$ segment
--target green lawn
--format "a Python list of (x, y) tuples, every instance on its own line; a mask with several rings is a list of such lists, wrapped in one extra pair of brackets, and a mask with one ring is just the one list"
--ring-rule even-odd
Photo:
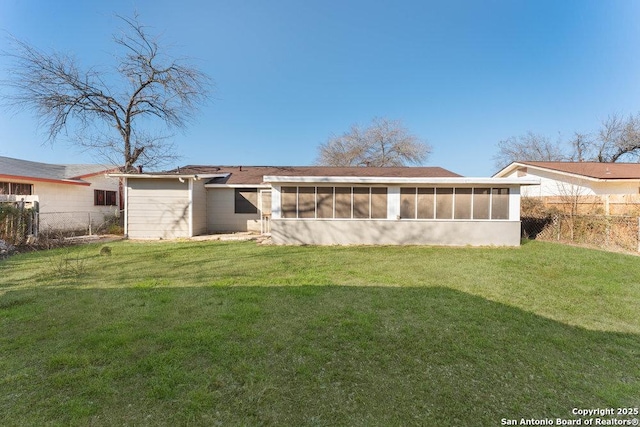
[(640, 257), (530, 241), (519, 248), (344, 247), (294, 247), (260, 246), (252, 242), (111, 242), (111, 255), (102, 255), (100, 244), (18, 255), (0, 262), (0, 425), (412, 425), (499, 426), (502, 418), (572, 418), (572, 408), (640, 407)]

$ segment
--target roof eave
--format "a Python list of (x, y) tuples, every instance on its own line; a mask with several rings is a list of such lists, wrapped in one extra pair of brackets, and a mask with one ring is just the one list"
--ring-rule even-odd
[(310, 176), (265, 176), (264, 181), (268, 183), (323, 183), (366, 184), (390, 184), (394, 185), (411, 184), (457, 185), (536, 185), (540, 184), (540, 180), (535, 178), (483, 178), (461, 177), (366, 177)]
[(73, 185), (90, 186), (91, 183), (77, 179), (60, 179), (37, 177), (16, 175), (0, 174), (0, 179), (16, 180), (29, 181), (41, 182), (52, 183)]
[(228, 174), (142, 174), (120, 173), (110, 173), (106, 176), (124, 178), (147, 179), (169, 179), (173, 178), (178, 179), (191, 179), (198, 180), (203, 179), (220, 178), (224, 178), (228, 176)]

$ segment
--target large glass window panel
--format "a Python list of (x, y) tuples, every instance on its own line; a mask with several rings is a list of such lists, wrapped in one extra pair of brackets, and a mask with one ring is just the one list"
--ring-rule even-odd
[(472, 188), (455, 188), (455, 206), (454, 219), (471, 219), (472, 195)]
[(400, 217), (403, 219), (412, 219), (416, 218), (416, 188), (411, 187), (407, 188), (400, 188)]
[(254, 214), (258, 212), (258, 205), (257, 201), (258, 197), (257, 188), (235, 188), (235, 208), (234, 212), (237, 214)]
[(492, 194), (491, 219), (509, 219), (509, 188), (492, 188)]
[(296, 212), (297, 200), (297, 187), (281, 187), (281, 196), (282, 218), (296, 218), (297, 216)]
[(33, 185), (29, 184), (14, 183), (13, 185), (12, 183), (12, 188), (11, 193), (17, 195), (31, 195), (32, 193), (32, 186)]
[(353, 218), (370, 218), (370, 187), (353, 187)]
[(435, 202), (434, 193), (434, 188), (418, 188), (417, 195), (417, 218), (422, 219), (434, 219), (434, 206)]
[(371, 218), (379, 219), (383, 219), (387, 218), (387, 188), (373, 187), (371, 190)]
[(436, 219), (453, 219), (453, 188), (436, 188)]
[(315, 218), (315, 187), (298, 187), (298, 218)]
[(333, 218), (333, 187), (317, 187), (317, 218)]
[(351, 187), (335, 187), (335, 218), (351, 218)]
[(490, 188), (475, 188), (473, 196), (473, 219), (489, 219), (490, 193)]

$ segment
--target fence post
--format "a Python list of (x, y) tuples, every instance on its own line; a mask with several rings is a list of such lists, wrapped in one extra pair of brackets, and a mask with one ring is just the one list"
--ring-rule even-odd
[(39, 210), (39, 202), (35, 200), (33, 207), (33, 213), (35, 226), (34, 229), (34, 236), (37, 238), (39, 234), (40, 223)]
[(91, 212), (88, 213), (89, 227), (89, 236), (92, 236), (92, 223)]
[(638, 229), (637, 232), (638, 240), (637, 247), (637, 251), (640, 252), (640, 217), (638, 217), (637, 220)]

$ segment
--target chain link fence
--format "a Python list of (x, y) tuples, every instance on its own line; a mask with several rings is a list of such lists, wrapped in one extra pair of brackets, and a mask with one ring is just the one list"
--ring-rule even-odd
[(521, 217), (522, 229), (522, 237), (530, 239), (553, 241), (592, 246), (615, 251), (640, 252), (640, 217), (628, 216), (582, 215), (554, 214), (545, 216), (525, 216)]
[(113, 211), (113, 213), (93, 212), (55, 212), (39, 213), (38, 218), (39, 225), (38, 232), (40, 236), (44, 235), (49, 236), (54, 235), (64, 237), (91, 236), (98, 234), (114, 233), (115, 229), (120, 226), (120, 212)]

